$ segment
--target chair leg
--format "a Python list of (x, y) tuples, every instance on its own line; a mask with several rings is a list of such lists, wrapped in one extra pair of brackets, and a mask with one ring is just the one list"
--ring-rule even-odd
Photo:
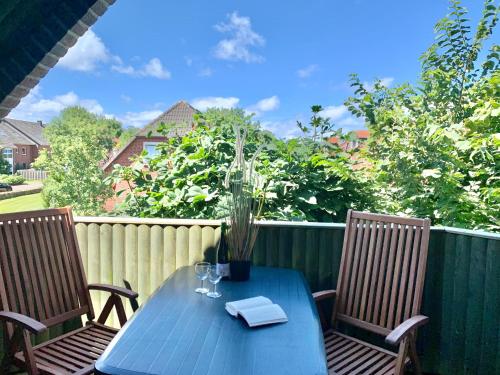
[(404, 374), (405, 366), (405, 361), (407, 357), (408, 353), (408, 339), (403, 339), (403, 340), (399, 345), (399, 349), (398, 354), (396, 360), (396, 365), (394, 371), (394, 375), (402, 375)]
[(325, 315), (323, 310), (323, 306), (320, 306), (317, 302), (316, 305), (318, 312), (320, 320), (320, 323), (323, 331), (325, 331), (329, 328), (327, 323), (326, 320)]
[(30, 375), (38, 375), (38, 371), (34, 355), (31, 344), (30, 334), (27, 331), (23, 330), (23, 335), (22, 348), (25, 360), (25, 366), (27, 370)]
[(36, 364), (31, 345), (30, 337), (28, 332), (19, 327), (14, 330), (11, 338), (5, 338), (5, 346), (6, 350), (0, 366), (2, 373), (9, 373), (15, 354), (21, 349), (23, 352), (25, 360), (25, 368), (28, 374), (33, 375), (38, 375), (39, 373)]
[(123, 327), (127, 321), (127, 319), (123, 304), (121, 298), (117, 294), (112, 294), (108, 299), (98, 319), (98, 323), (105, 324), (106, 321), (111, 313), (113, 307), (115, 308), (117, 313), (120, 324)]
[(3, 373), (8, 373), (13, 362), (14, 354), (18, 351), (20, 342), (22, 338), (22, 329), (16, 328), (10, 338), (8, 337), (9, 335), (6, 324), (4, 324), (4, 346), (5, 350), (0, 367)]
[(111, 312), (115, 303), (114, 294), (112, 294), (108, 299), (104, 307), (103, 308), (101, 313), (97, 321), (102, 324), (106, 324), (105, 323)]
[(127, 320), (127, 319), (124, 307), (121, 299), (120, 296), (116, 295), (115, 296), (115, 307), (118, 317), (121, 327), (122, 327), (126, 324)]
[(418, 356), (416, 349), (416, 342), (415, 337), (412, 333), (409, 338), (409, 354), (415, 374), (417, 375), (421, 375), (422, 373), (420, 362)]

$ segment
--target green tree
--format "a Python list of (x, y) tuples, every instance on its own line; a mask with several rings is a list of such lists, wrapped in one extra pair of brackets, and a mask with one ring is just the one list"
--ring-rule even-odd
[[(48, 173), (48, 177), (44, 182), (42, 194), (47, 206), (52, 207), (72, 206), (77, 214), (86, 215), (94, 215), (102, 212), (105, 200), (113, 194), (109, 185), (104, 183), (105, 177), (100, 164), (107, 154), (112, 134), (111, 128), (115, 128), (115, 121), (110, 121), (91, 114), (81, 108), (71, 108), (63, 111), (48, 127), (46, 134), (51, 146), (49, 150), (42, 150), (35, 163), (36, 168), (45, 169)], [(109, 132), (105, 135), (100, 133), (99, 128)]]
[[(346, 104), (353, 114), (364, 118), (371, 133), (366, 156), (370, 161), (372, 168), (370, 172), (377, 186), (379, 210), (432, 218), (434, 224), (500, 230), (499, 176), (500, 172), (499, 135), (500, 131), (499, 106), (499, 45), (493, 45), (489, 51), (484, 51), (484, 45), (491, 36), (498, 20), (498, 9), (492, 0), (485, 0), (483, 14), (475, 33), (471, 31), (466, 9), (461, 6), (459, 1), (452, 1), (450, 7), (451, 13), (436, 24), (437, 40), (421, 57), (422, 69), (419, 83), (415, 86), (404, 84), (390, 89), (377, 82), (372, 90), (368, 90), (354, 74), (351, 81), (356, 94), (347, 100)], [(479, 63), (480, 56), (485, 56), (483, 63)]]
[(320, 115), (322, 110), (323, 112), (323, 107), (320, 105), (312, 105), (311, 108), (312, 115), (308, 124), (305, 124), (300, 121), (297, 121), (297, 125), (298, 127), (306, 137), (310, 137), (313, 143), (320, 147), (328, 146), (332, 144), (327, 141), (327, 137), (335, 136), (335, 127), (331, 120)]
[(100, 147), (104, 147), (108, 151), (112, 149), (116, 140), (123, 132), (121, 123), (114, 119), (109, 119), (103, 116), (97, 115), (90, 112), (84, 108), (76, 106), (64, 109), (59, 116), (53, 119), (43, 132), (49, 141), (58, 137), (85, 137), (95, 140)]
[(304, 139), (280, 140), (271, 133), (263, 130), (240, 110), (209, 110), (196, 118), (196, 128), (181, 138), (173, 138), (158, 147), (159, 154), (151, 159), (139, 158), (135, 164), (129, 167), (117, 167), (111, 176), (114, 182), (125, 180), (131, 185), (132, 193), (127, 195), (123, 208), (125, 212), (134, 216), (151, 217), (220, 218), (227, 214), (227, 192), (223, 185), (228, 170), (235, 157), (235, 126), (246, 131), (245, 158), (250, 159), (261, 145), (265, 145), (255, 161), (255, 168), (258, 175), (260, 193), (266, 197), (261, 214), (263, 218), (320, 221), (336, 221), (344, 219), (348, 208), (366, 208), (370, 200), (366, 183), (359, 179), (357, 172), (353, 170), (350, 155), (340, 149), (334, 154), (311, 148), (309, 141)]

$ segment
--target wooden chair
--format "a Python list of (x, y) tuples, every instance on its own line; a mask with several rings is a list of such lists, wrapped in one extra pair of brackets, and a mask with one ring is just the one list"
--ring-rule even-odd
[[(1, 363), (1, 373), (7, 373), (12, 362), (24, 369), (30, 374), (88, 374), (94, 372), (94, 362), (119, 330), (104, 325), (114, 306), (122, 327), (127, 320), (120, 296), (128, 298), (136, 307), (138, 294), (126, 288), (100, 284), (87, 285), (70, 208), (64, 208), (0, 215), (0, 322), (3, 326), (6, 352)], [(51, 327), (76, 318), (80, 318), (83, 314), (87, 315), (88, 323), (83, 327), (33, 347), (30, 334), (39, 334)], [(105, 291), (111, 294), (98, 319), (94, 321), (95, 317), (89, 290)]]
[[(426, 219), (404, 218), (392, 216), (359, 212), (349, 210), (348, 214), (338, 281), (336, 290), (323, 291), (312, 294), (318, 305), (324, 330), (325, 349), (330, 374), (393, 374), (398, 375), (404, 373), (405, 366), (409, 361), (413, 365), (414, 373), (422, 374), (415, 346), (417, 328), (427, 322), (428, 318), (419, 314), (425, 275), (430, 226), (430, 221)], [(397, 348), (397, 352), (390, 351), (350, 336), (338, 332), (339, 324), (351, 325), (385, 337), (385, 342)], [(329, 327), (321, 308), (320, 302), (336, 297)]]

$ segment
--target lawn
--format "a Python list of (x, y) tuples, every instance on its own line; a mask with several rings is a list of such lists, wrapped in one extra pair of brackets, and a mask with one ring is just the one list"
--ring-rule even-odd
[(3, 200), (0, 200), (0, 213), (4, 213), (42, 209), (44, 208), (43, 199), (42, 201), (41, 192), (36, 194), (31, 194)]

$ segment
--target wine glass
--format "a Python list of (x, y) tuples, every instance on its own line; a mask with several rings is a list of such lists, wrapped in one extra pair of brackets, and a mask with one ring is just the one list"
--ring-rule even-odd
[(217, 283), (221, 280), (222, 276), (216, 266), (210, 266), (210, 268), (208, 274), (208, 280), (214, 285), (213, 290), (212, 292), (208, 292), (206, 295), (211, 298), (218, 298), (222, 296), (222, 294), (218, 292), (217, 291)]
[(204, 280), (207, 279), (210, 267), (210, 263), (206, 262), (199, 262), (195, 264), (195, 272), (196, 276), (200, 281), (201, 279), (201, 287), (195, 289), (195, 292), (203, 294), (208, 293), (209, 289), (204, 287)]

